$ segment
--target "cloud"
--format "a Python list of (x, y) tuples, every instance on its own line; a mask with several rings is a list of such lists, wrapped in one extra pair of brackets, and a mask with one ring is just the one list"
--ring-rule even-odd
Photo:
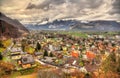
[(42, 13), (44, 13), (43, 16), (46, 16), (52, 20), (59, 19), (66, 19), (64, 18), (68, 19), (72, 18), (87, 19), (92, 19), (92, 17), (97, 17), (101, 15), (99, 14), (104, 15), (102, 14), (106, 13), (107, 10), (105, 9), (108, 9), (110, 5), (106, 0), (44, 0), (43, 2), (39, 3), (29, 3), (29, 4), (26, 8), (27, 10), (31, 10), (35, 9), (37, 10), (41, 10)]
[(28, 4), (27, 9), (34, 9), (32, 8), (38, 9), (42, 9), (46, 10), (47, 9), (48, 10), (49, 9), (51, 5), (59, 5), (65, 3), (65, 0), (45, 0), (41, 3), (36, 5), (37, 4), (33, 4), (29, 3), (29, 6)]
[(96, 8), (100, 6), (103, 2), (103, 0), (44, 0), (43, 2), (39, 4), (35, 4), (29, 3), (29, 4), (26, 9), (47, 9), (47, 10), (51, 8), (52, 5), (54, 5), (58, 6), (63, 4), (67, 4), (68, 3), (69, 4), (70, 2), (72, 6), (72, 3), (74, 6), (74, 4), (78, 6), (77, 8)]
[(103, 2), (103, 0), (67, 0), (70, 2), (78, 5), (82, 8), (98, 8)]
[(87, 20), (116, 20), (120, 21), (119, 17), (120, 13), (119, 8), (120, 10), (119, 2), (120, 4), (120, 0), (10, 0), (0, 0), (0, 4), (2, 4), (0, 8), (1, 11), (7, 15), (13, 18), (20, 20), (22, 23), (39, 22), (45, 20), (43, 19), (48, 18), (50, 22), (51, 21), (58, 19), (70, 19)]
[(25, 8), (27, 6), (25, 5), (29, 5), (26, 3), (30, 0), (22, 0), (24, 1), (20, 0), (0, 0), (0, 11), (7, 12), (19, 11)]
[(113, 14), (111, 15), (116, 14), (120, 14), (120, 0), (114, 0), (114, 2), (112, 4), (113, 7), (112, 8), (110, 11), (110, 14)]

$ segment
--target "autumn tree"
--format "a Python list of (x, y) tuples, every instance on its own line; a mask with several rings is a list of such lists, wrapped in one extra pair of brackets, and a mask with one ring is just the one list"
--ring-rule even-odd
[(105, 75), (110, 72), (111, 72), (111, 75), (115, 73), (119, 73), (120, 71), (120, 67), (119, 69), (120, 63), (120, 57), (118, 56), (116, 56), (115, 52), (111, 52), (113, 53), (110, 53), (108, 57), (103, 61), (101, 67), (102, 65), (102, 70), (104, 71)]
[(11, 70), (14, 70), (14, 66), (12, 64), (1, 61), (0, 62), (0, 78), (4, 75), (9, 74), (13, 71)]

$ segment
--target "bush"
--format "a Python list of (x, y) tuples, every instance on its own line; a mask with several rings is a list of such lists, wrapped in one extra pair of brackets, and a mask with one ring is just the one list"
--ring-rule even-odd
[(34, 69), (33, 68), (29, 68), (29, 69), (20, 70), (20, 72), (22, 75), (26, 75), (30, 74), (34, 72)]

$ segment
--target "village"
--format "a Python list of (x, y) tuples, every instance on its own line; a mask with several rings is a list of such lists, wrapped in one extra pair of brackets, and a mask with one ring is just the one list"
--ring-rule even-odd
[[(61, 69), (62, 72), (69, 73), (73, 72), (76, 70), (86, 74), (86, 76), (89, 76), (89, 74), (94, 72), (99, 69), (108, 56), (109, 56), (114, 53), (113, 60), (115, 56), (116, 57), (118, 58), (116, 61), (117, 62), (117, 66), (116, 68), (119, 73), (120, 69), (119, 68), (120, 64), (120, 60), (118, 57), (120, 57), (120, 35), (118, 34), (110, 36), (101, 35), (93, 34), (95, 35), (88, 34), (86, 38), (73, 36), (66, 34), (62, 34), (55, 32), (51, 32), (41, 31), (39, 32), (31, 32), (28, 36), (21, 38), (15, 39), (11, 39), (12, 41), (11, 45), (4, 51), (6, 52), (2, 52), (3, 57), (6, 57), (6, 61), (10, 62), (14, 67), (13, 71), (18, 71), (25, 70), (33, 68), (35, 68), (39, 65), (36, 63), (39, 63), (44, 66), (48, 66), (55, 69)], [(117, 78), (119, 76), (115, 77)], [(107, 61), (108, 63), (108, 60)]]

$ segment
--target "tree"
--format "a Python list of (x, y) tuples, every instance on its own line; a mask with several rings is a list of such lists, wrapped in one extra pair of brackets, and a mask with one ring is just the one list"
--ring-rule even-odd
[(2, 61), (0, 61), (0, 77), (2, 77), (7, 74), (9, 74), (10, 75), (12, 71), (12, 69), (13, 71), (15, 67), (13, 67), (15, 66), (10, 63)]
[(44, 56), (48, 56), (48, 54), (47, 50), (45, 50), (44, 55)]
[(21, 46), (23, 52), (25, 52), (25, 45), (23, 43)]
[(51, 51), (50, 53), (50, 57), (53, 57), (53, 53)]
[(4, 44), (3, 46), (1, 39), (0, 41), (0, 47), (4, 47)]
[(61, 52), (63, 50), (61, 45), (60, 48)]
[(120, 73), (120, 56), (117, 56), (117, 62), (116, 60), (117, 64), (117, 72)]
[(85, 74), (84, 78), (91, 78), (91, 77), (89, 73)]
[(14, 46), (16, 43), (16, 41), (14, 39), (13, 42)]
[[(120, 67), (119, 69), (120, 63), (118, 62), (120, 62), (119, 58), (120, 60), (120, 57), (119, 56), (115, 56), (117, 55), (113, 52), (111, 53), (110, 54), (104, 61), (103, 60), (101, 67), (102, 65), (102, 71), (104, 71), (105, 75), (110, 72), (111, 72), (111, 76), (112, 74), (116, 73), (119, 73)], [(117, 59), (118, 59), (118, 60), (117, 61)], [(115, 75), (113, 75), (113, 76), (114, 76)]]
[(38, 41), (35, 49), (37, 51), (41, 49), (41, 46)]
[(5, 32), (5, 28), (1, 22), (2, 28), (1, 26), (2, 32), (3, 34)]
[(24, 38), (21, 42), (21, 47), (23, 52), (25, 52), (26, 44), (26, 40)]
[(3, 58), (2, 54), (1, 53), (0, 51), (0, 60), (4, 59)]

